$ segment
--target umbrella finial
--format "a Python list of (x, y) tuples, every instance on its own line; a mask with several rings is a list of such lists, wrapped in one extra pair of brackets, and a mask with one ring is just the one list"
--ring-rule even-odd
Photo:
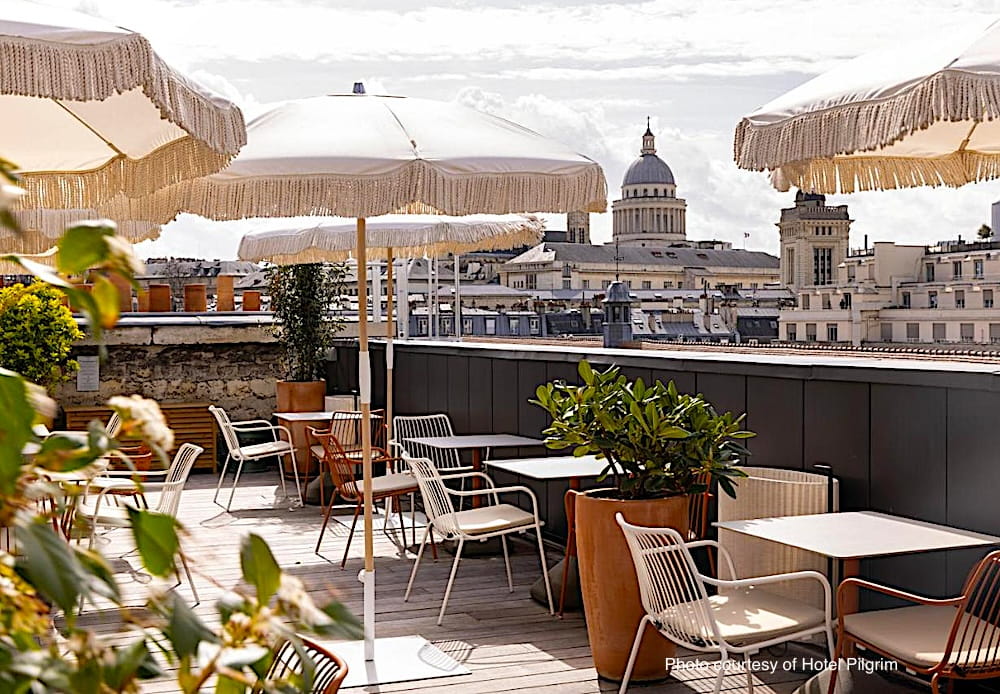
[(353, 94), (363, 95), (367, 93), (366, 92), (363, 82), (358, 81), (354, 83), (352, 90)]
[(650, 127), (650, 117), (647, 116), (647, 129), (643, 135), (641, 153), (643, 155), (655, 155), (656, 151), (655, 146), (655, 138)]

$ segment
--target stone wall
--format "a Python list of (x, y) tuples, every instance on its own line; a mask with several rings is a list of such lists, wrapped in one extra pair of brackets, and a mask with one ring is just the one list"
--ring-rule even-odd
[[(110, 396), (135, 393), (164, 402), (202, 401), (220, 405), (228, 411), (233, 419), (269, 418), (275, 407), (275, 381), (281, 375), (280, 349), (263, 325), (207, 325), (199, 323), (187, 325), (132, 325), (116, 329), (107, 335), (108, 358), (100, 363), (100, 386), (98, 391), (80, 392), (74, 379), (62, 385), (55, 395), (61, 407), (102, 405)], [(77, 355), (97, 354), (97, 346), (82, 342), (76, 350)]]

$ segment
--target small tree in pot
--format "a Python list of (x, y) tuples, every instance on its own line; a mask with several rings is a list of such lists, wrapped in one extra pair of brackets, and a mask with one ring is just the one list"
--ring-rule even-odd
[(322, 411), (326, 389), (322, 371), (326, 351), (332, 346), (335, 334), (344, 328), (342, 318), (331, 312), (340, 307), (342, 283), (345, 274), (344, 265), (318, 264), (275, 266), (270, 272), (270, 306), (275, 319), (274, 333), (284, 349), (285, 380), (277, 383), (278, 411)]
[[(643, 612), (628, 547), (613, 517), (620, 511), (631, 522), (642, 525), (674, 527), (683, 534), (687, 534), (690, 495), (705, 492), (714, 481), (726, 494), (735, 495), (733, 479), (746, 475), (735, 466), (749, 453), (741, 441), (755, 435), (741, 427), (745, 415), (720, 414), (700, 395), (679, 394), (674, 383), (645, 385), (640, 378), (631, 383), (615, 365), (603, 371), (594, 371), (587, 361), (581, 361), (578, 368), (582, 386), (558, 381), (539, 386), (533, 403), (545, 409), (554, 419), (545, 431), (547, 447), (560, 450), (571, 449), (576, 456), (595, 454), (609, 461), (601, 479), (614, 482), (612, 487), (589, 492), (576, 499), (576, 535), (581, 584), (592, 652), (598, 674), (608, 679), (622, 679), (632, 639)], [(665, 660), (673, 654), (673, 645), (663, 639), (644, 639), (633, 678), (650, 681), (667, 676)]]

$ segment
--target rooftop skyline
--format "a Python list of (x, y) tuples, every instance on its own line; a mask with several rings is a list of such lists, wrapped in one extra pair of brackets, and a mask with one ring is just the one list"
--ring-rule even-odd
[[(676, 176), (678, 196), (688, 200), (688, 237), (694, 239), (714, 238), (731, 241), (735, 247), (778, 253), (778, 211), (793, 204), (792, 196), (771, 190), (766, 175), (738, 170), (732, 160), (732, 131), (741, 116), (839, 62), (883, 46), (897, 37), (944, 32), (959, 25), (988, 23), (1000, 14), (1000, 2), (957, 1), (944, 8), (936, 2), (891, 0), (875, 6), (861, 0), (803, 3), (781, 0), (768, 4), (717, 0), (682, 6), (666, 1), (604, 3), (562, 0), (534, 3), (499, 0), (412, 3), (399, 0), (204, 0), (43, 0), (94, 14), (145, 34), (165, 59), (240, 104), (249, 119), (275, 101), (350, 90), (353, 81), (364, 81), (368, 91), (457, 101), (510, 119), (569, 144), (605, 167), (611, 200), (617, 198), (624, 171), (638, 155), (649, 116), (658, 151)], [(853, 219), (852, 246), (860, 246), (864, 238), (922, 244), (955, 237), (971, 238), (981, 223), (989, 221), (990, 203), (1000, 198), (1000, 181), (952, 189), (929, 189), (830, 196), (827, 204), (848, 204)], [(187, 216), (168, 226), (160, 241), (139, 245), (141, 255), (193, 255), (233, 259), (240, 234), (255, 227), (253, 222), (217, 223)], [(592, 237), (598, 241), (611, 240), (611, 214), (591, 217)], [(564, 215), (548, 216), (550, 229), (564, 229)]]

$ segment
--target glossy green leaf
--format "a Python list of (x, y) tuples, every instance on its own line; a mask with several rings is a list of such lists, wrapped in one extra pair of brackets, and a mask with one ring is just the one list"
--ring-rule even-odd
[(81, 565), (76, 555), (64, 538), (56, 534), (52, 526), (41, 519), (37, 520), (18, 529), (18, 536), (24, 557), (19, 565), (33, 586), (44, 596), (70, 615), (75, 611), (77, 601), (84, 589)]
[(244, 537), (241, 543), (240, 558), (243, 578), (256, 588), (258, 603), (267, 604), (280, 586), (281, 571), (267, 543), (258, 535), (252, 533)]
[(131, 506), (127, 507), (134, 540), (145, 568), (156, 576), (166, 576), (174, 570), (174, 560), (179, 548), (178, 523), (172, 516), (144, 510), (137, 510)]
[(168, 621), (164, 632), (171, 643), (178, 657), (183, 659), (197, 654), (200, 644), (204, 642), (217, 643), (219, 637), (210, 629), (204, 623), (178, 594), (172, 592), (167, 599), (167, 611)]
[(108, 329), (112, 328), (117, 323), (120, 313), (118, 288), (104, 276), (96, 276), (91, 292), (98, 309), (99, 319), (103, 328)]
[(18, 374), (0, 368), (0, 410), (3, 414), (0, 418), (0, 489), (6, 494), (12, 493), (24, 462), (22, 450), (32, 438), (31, 428), (35, 420), (36, 413), (29, 399), (24, 380)]
[(82, 275), (90, 268), (100, 264), (109, 256), (109, 249), (104, 237), (114, 235), (115, 227), (97, 220), (96, 222), (81, 222), (65, 231), (58, 244), (58, 257), (57, 267), (60, 272), (67, 275)]

